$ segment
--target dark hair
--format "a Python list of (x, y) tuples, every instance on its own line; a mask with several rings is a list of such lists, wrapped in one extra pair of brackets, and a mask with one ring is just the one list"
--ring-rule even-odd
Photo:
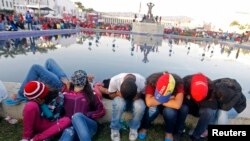
[(158, 73), (154, 73), (147, 77), (146, 80), (146, 85), (149, 85), (156, 86), (157, 81), (163, 73), (164, 72), (156, 72)]
[[(157, 80), (162, 76), (164, 72), (167, 73), (168, 73), (170, 72), (165, 71), (163, 72), (160, 72), (154, 73), (147, 77), (146, 81), (146, 85), (151, 85), (155, 87), (156, 87)], [(183, 82), (181, 78), (176, 74), (170, 73), (170, 74), (174, 77), (175, 81), (175, 87), (173, 92), (174, 96), (176, 94), (178, 89), (177, 89), (180, 84), (183, 84)]]
[[(84, 88), (81, 92), (85, 95), (89, 103), (90, 109), (90, 110), (94, 110), (95, 108), (95, 96), (91, 87), (90, 82), (89, 84), (88, 79), (84, 87)], [(71, 82), (70, 89), (70, 90), (74, 90), (74, 86)]]
[(120, 90), (122, 97), (126, 100), (131, 100), (136, 96), (137, 92), (137, 85), (136, 85), (134, 80), (129, 79), (125, 79), (121, 85)]
[(178, 88), (179, 85), (183, 85), (183, 81), (181, 77), (179, 75), (171, 73), (175, 80), (175, 87), (173, 93), (175, 96), (177, 94)]
[(45, 97), (44, 100), (45, 100), (45, 104), (48, 104), (54, 99), (58, 96), (59, 92), (58, 90), (54, 89), (50, 89), (48, 93)]

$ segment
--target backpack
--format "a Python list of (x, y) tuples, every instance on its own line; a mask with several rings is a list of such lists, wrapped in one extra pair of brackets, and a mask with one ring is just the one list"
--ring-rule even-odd
[(44, 111), (41, 109), (42, 110), (41, 115), (43, 117), (47, 118), (52, 121), (56, 120), (63, 116), (65, 112), (64, 111), (64, 96), (60, 91), (59, 94), (54, 98), (47, 104), (45, 105), (47, 105), (49, 110), (51, 111), (52, 115), (53, 116), (47, 117), (46, 111)]
[(242, 91), (241, 85), (234, 79), (230, 78), (223, 78), (212, 81), (214, 85), (214, 89), (213, 91), (214, 95), (217, 99), (219, 104), (219, 108), (227, 111), (233, 108), (239, 113), (243, 111), (246, 107), (246, 98)]
[(5, 99), (8, 97), (8, 93), (2, 81), (0, 79), (0, 103)]

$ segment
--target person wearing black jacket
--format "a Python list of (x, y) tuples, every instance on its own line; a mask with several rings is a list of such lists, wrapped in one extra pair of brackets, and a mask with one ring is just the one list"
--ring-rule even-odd
[(216, 124), (228, 124), (228, 119), (231, 118), (235, 118), (239, 113), (243, 112), (246, 107), (246, 98), (244, 94), (242, 93), (242, 89), (240, 85), (235, 79), (229, 78), (221, 78), (213, 81), (214, 86), (213, 97), (215, 97), (217, 99), (218, 103), (219, 111), (218, 109), (217, 115)]
[(214, 122), (216, 117), (216, 113), (218, 109), (218, 103), (216, 99), (212, 94), (213, 88), (213, 84), (211, 80), (208, 77), (201, 73), (195, 73), (197, 74), (188, 75), (183, 78), (184, 88), (184, 101), (182, 106), (181, 109), (186, 109), (184, 110), (179, 110), (184, 112), (180, 115), (184, 116), (176, 123), (183, 125), (176, 132), (175, 139), (180, 138), (180, 136), (184, 130), (185, 120), (188, 114), (190, 114), (194, 116), (199, 118), (196, 126), (193, 132), (189, 137), (193, 140), (199, 140), (201, 136), (206, 130), (209, 124)]

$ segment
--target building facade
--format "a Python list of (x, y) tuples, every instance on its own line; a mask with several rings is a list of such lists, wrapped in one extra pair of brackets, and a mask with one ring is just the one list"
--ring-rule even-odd
[(10, 12), (14, 10), (15, 1), (17, 0), (0, 0), (0, 12)]
[(73, 15), (76, 15), (77, 13), (77, 8), (73, 2), (69, 0), (0, 0), (0, 11), (8, 11), (12, 12), (15, 11), (18, 13), (24, 13), (30, 8), (26, 7), (29, 5), (38, 6), (47, 6), (51, 9), (53, 9), (54, 10), (49, 12), (55, 15), (61, 15), (61, 16), (65, 13)]

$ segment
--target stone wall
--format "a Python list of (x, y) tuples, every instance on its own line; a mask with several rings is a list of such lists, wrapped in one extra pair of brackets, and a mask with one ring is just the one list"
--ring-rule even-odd
[[(133, 42), (138, 45), (142, 45), (147, 44), (147, 46), (161, 46), (162, 44), (163, 36), (161, 36), (163, 33), (164, 29), (163, 25), (162, 25), (158, 23), (145, 23), (142, 22), (138, 23), (133, 23), (132, 28), (132, 32), (136, 33), (137, 34), (132, 34)], [(159, 35), (160, 36), (155, 36), (155, 35)]]

